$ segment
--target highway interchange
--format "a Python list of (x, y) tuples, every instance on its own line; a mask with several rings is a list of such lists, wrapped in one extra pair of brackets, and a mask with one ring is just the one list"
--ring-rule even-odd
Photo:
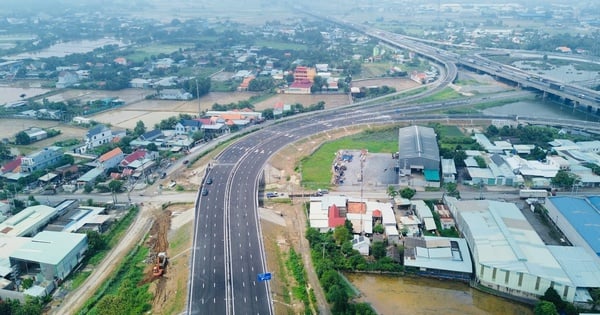
[[(469, 100), (414, 105), (410, 103), (426, 95), (434, 94), (456, 79), (457, 67), (446, 52), (393, 34), (384, 35), (379, 31), (377, 37), (397, 46), (408, 48), (442, 64), (440, 79), (433, 83), (426, 92), (395, 101), (363, 106), (349, 106), (343, 109), (327, 110), (297, 117), (265, 126), (233, 143), (211, 162), (206, 172), (202, 187), (208, 193), (197, 195), (191, 266), (188, 295), (187, 314), (273, 314), (273, 305), (268, 281), (257, 281), (258, 273), (269, 272), (266, 263), (258, 215), (258, 188), (264, 165), (273, 154), (288, 144), (324, 131), (355, 125), (391, 123), (402, 120), (431, 119), (444, 119), (438, 115), (413, 116), (421, 112), (457, 106), (464, 106)], [(494, 117), (482, 117), (466, 116), (457, 119), (494, 119)], [(588, 123), (598, 129), (597, 123)], [(582, 122), (566, 122), (575, 125)], [(210, 185), (205, 181), (213, 179)], [(503, 120), (511, 117), (498, 117)]]

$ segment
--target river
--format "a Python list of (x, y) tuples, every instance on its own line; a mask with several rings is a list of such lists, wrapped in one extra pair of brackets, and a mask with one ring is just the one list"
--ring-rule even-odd
[(473, 315), (533, 315), (532, 306), (525, 305), (478, 291), (461, 282), (409, 276), (402, 277), (366, 274), (345, 274), (351, 283), (361, 292), (361, 301), (370, 303), (380, 315), (429, 315), (450, 314)]

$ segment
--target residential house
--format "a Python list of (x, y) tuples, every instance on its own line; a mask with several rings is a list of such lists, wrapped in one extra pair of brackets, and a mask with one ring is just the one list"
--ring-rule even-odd
[(100, 156), (96, 161), (97, 167), (102, 169), (106, 172), (107, 170), (115, 167), (119, 165), (119, 164), (123, 159), (124, 158), (124, 154), (122, 150), (118, 147)]
[(146, 89), (150, 88), (150, 86), (151, 82), (149, 80), (141, 78), (135, 78), (130, 81), (130, 86), (133, 88), (137, 88)]
[(63, 71), (59, 73), (58, 80), (56, 84), (56, 88), (66, 88), (71, 86), (79, 82), (79, 78), (77, 74), (75, 72), (67, 71)]
[(17, 156), (16, 158), (8, 162), (4, 165), (2, 167), (0, 170), (0, 173), (4, 174), (9, 173), (16, 172), (20, 172), (21, 161), (23, 157), (21, 156)]
[(196, 132), (201, 130), (202, 123), (197, 120), (193, 120), (183, 119), (177, 123), (175, 127), (175, 134), (178, 135), (190, 135)]
[(366, 256), (370, 255), (369, 254), (370, 244), (370, 239), (367, 237), (359, 235), (353, 235), (352, 243), (352, 247), (353, 249), (358, 251), (361, 255)]
[(43, 170), (46, 168), (54, 166), (60, 162), (63, 156), (63, 152), (61, 148), (56, 146), (52, 146), (28, 155), (22, 158), (21, 163), (21, 172), (26, 173), (31, 173), (38, 170)]
[(311, 92), (312, 82), (307, 80), (303, 81), (295, 81), (287, 88), (286, 93), (291, 94), (311, 94)]
[(163, 100), (191, 100), (193, 97), (191, 93), (186, 92), (182, 89), (163, 89), (165, 90), (160, 90), (158, 97)]
[(410, 77), (410, 79), (416, 82), (421, 84), (425, 84), (427, 81), (427, 74), (423, 73), (424, 72), (419, 72), (415, 70), (416, 71), (411, 72)]
[(31, 142), (39, 141), (48, 137), (48, 135), (46, 131), (42, 129), (35, 127), (33, 127), (26, 130), (24, 130), (25, 134), (30, 138)]
[(256, 78), (253, 76), (249, 76), (245, 78), (244, 78), (242, 82), (239, 86), (237, 90), (240, 91), (248, 91), (250, 82)]
[(95, 126), (88, 131), (86, 135), (85, 142), (85, 147), (89, 150), (102, 145), (111, 142), (113, 138), (113, 134), (111, 130), (103, 124), (100, 124)]

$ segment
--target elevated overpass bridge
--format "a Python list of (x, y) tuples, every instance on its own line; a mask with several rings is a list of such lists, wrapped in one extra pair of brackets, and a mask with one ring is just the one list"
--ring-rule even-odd
[(474, 54), (473, 56), (460, 58), (456, 61), (458, 65), (491, 75), (500, 80), (512, 83), (524, 89), (530, 89), (540, 91), (543, 97), (551, 98), (572, 106), (576, 109), (600, 115), (600, 92), (578, 85), (560, 82), (537, 74), (533, 74), (523, 70), (497, 62), (491, 60)]

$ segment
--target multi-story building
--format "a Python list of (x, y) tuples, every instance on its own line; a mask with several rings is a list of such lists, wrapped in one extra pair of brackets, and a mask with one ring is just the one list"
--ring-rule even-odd
[(86, 136), (85, 141), (87, 149), (91, 149), (110, 142), (113, 138), (112, 131), (104, 125), (100, 124), (94, 127), (87, 132)]
[(21, 172), (26, 173), (31, 173), (38, 170), (42, 170), (48, 167), (52, 167), (59, 163), (63, 155), (63, 152), (61, 148), (56, 146), (51, 146), (26, 156), (21, 159)]

